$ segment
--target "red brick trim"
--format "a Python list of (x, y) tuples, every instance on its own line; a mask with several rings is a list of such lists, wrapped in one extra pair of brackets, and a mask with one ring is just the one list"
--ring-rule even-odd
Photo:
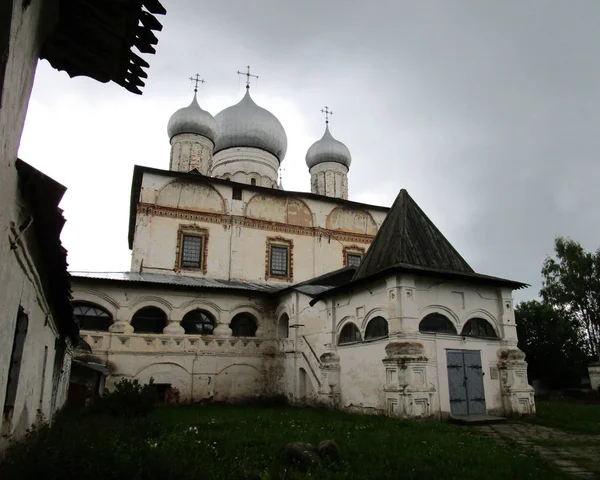
[[(293, 240), (282, 237), (267, 237), (266, 242), (265, 276), (265, 280), (274, 279), (292, 282), (293, 280)], [(271, 267), (270, 263), (271, 257), (271, 246), (286, 246), (288, 249), (288, 276), (276, 275), (271, 275)]]
[[(183, 224), (178, 227), (177, 236), (175, 266), (174, 270), (178, 272), (183, 270), (188, 271), (201, 272), (205, 274), (207, 273), (207, 262), (208, 242), (209, 238), (208, 229), (202, 228), (194, 224), (188, 225), (183, 225)], [(201, 260), (201, 267), (199, 268), (181, 266), (181, 259), (183, 236), (186, 235), (190, 235), (203, 237)]]
[(362, 247), (355, 245), (351, 245), (347, 246), (344, 246), (342, 253), (343, 257), (343, 263), (344, 267), (348, 265), (348, 260), (347, 262), (348, 254), (361, 255), (361, 257), (364, 257), (365, 253), (365, 249)]
[(375, 237), (374, 235), (360, 234), (327, 229), (320, 227), (311, 227), (299, 226), (239, 216), (232, 216), (218, 213), (206, 212), (199, 212), (166, 207), (160, 207), (150, 204), (145, 204), (139, 203), (137, 210), (138, 213), (154, 216), (166, 217), (188, 221), (210, 223), (223, 225), (224, 228), (237, 226), (269, 231), (275, 233), (321, 237), (328, 234), (339, 241), (357, 243), (370, 245)]

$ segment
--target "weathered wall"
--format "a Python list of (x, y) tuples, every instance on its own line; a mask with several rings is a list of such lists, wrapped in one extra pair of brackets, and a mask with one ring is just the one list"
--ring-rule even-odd
[(342, 207), (334, 200), (319, 200), (278, 196), (242, 189), (242, 200), (233, 199), (233, 188), (226, 185), (173, 180), (157, 174), (145, 174), (140, 199), (142, 205), (138, 210), (132, 257), (132, 271), (139, 271), (143, 263), (143, 271), (154, 272), (174, 271), (176, 264), (178, 228), (193, 226), (208, 230), (206, 273), (181, 269), (181, 274), (204, 275), (214, 278), (237, 279), (257, 281), (280, 281), (266, 278), (267, 255), (267, 242), (269, 238), (280, 238), (292, 241), (292, 283), (303, 281), (345, 266), (343, 248), (367, 249), (385, 216), (385, 209), (366, 210), (346, 204)]
[[(33, 1), (25, 8), (23, 2), (14, 0), (13, 4), (10, 39), (0, 110), (0, 197), (0, 293), (0, 413), (4, 410), (5, 395), (16, 322), (20, 306), (28, 317), (28, 328), (14, 411), (11, 416), (12, 421), (6, 421), (4, 414), (0, 418), (0, 432), (20, 436), (35, 422), (38, 409), (47, 420), (51, 417), (53, 402), (58, 409), (64, 402), (66, 379), (60, 375), (59, 384), (54, 387), (56, 398), (52, 402), (53, 388), (53, 367), (55, 359), (55, 339), (57, 335), (52, 316), (39, 282), (39, 273), (35, 266), (35, 246), (28, 235), (23, 236), (16, 249), (10, 249), (10, 241), (15, 239), (15, 232), (10, 225), (24, 225), (29, 217), (18, 191), (18, 178), (15, 164), (41, 44), (48, 31), (52, 28), (56, 4), (52, 1)], [(43, 370), (45, 346), (48, 348), (45, 371)], [(68, 369), (68, 358), (64, 368)]]
[[(135, 378), (145, 383), (152, 377), (156, 383), (167, 383), (178, 389), (181, 402), (209, 400), (214, 401), (232, 401), (275, 394), (273, 384), (277, 383), (275, 324), (272, 302), (263, 296), (244, 293), (203, 292), (167, 289), (147, 288), (120, 283), (99, 285), (74, 278), (73, 301), (84, 301), (98, 305), (110, 313), (115, 321), (129, 322), (138, 309), (153, 305), (164, 311), (170, 324), (179, 323), (187, 312), (197, 309), (208, 311), (216, 321), (215, 335), (128, 334), (88, 331), (81, 332), (95, 354), (109, 364), (110, 372), (106, 385), (109, 389), (122, 378)], [(250, 313), (257, 321), (256, 337), (232, 337), (229, 325), (234, 316), (242, 312)]]
[[(297, 300), (294, 293), (282, 298), (276, 315), (289, 314), (290, 324), (299, 324), (298, 328), (290, 331), (290, 337), (286, 342), (286, 354), (284, 384), (289, 396), (299, 402), (301, 376), (300, 368), (306, 370), (314, 388), (319, 389), (317, 377), (321, 376), (320, 401), (327, 401), (329, 389), (321, 361), (323, 354), (333, 354), (339, 358), (339, 397), (337, 406), (354, 411), (443, 417), (450, 414), (450, 403), (447, 369), (446, 352), (451, 349), (480, 351), (481, 358), (487, 412), (499, 414), (535, 412), (531, 388), (527, 385), (526, 366), (518, 352), (512, 296), (509, 290), (404, 275), (385, 279), (319, 302), (312, 308), (308, 306), (308, 298), (300, 294)], [(386, 377), (386, 347), (393, 342), (399, 342), (405, 345), (420, 345), (421, 352), (413, 358), (403, 357), (404, 367), (413, 372), (414, 384), (407, 383), (406, 397), (408, 404), (414, 402), (415, 407), (408, 406), (403, 410), (390, 411), (389, 397), (398, 396), (399, 386), (390, 385)], [(419, 323), (427, 314), (435, 312), (446, 315), (456, 327), (458, 335), (425, 333), (419, 333)], [(497, 339), (464, 337), (459, 334), (467, 320), (474, 317), (485, 318), (499, 334)], [(367, 324), (378, 315), (389, 321), (389, 338), (364, 341)], [(359, 328), (362, 342), (338, 346), (338, 338), (343, 326), (351, 322)], [(317, 375), (310, 375), (310, 362)], [(511, 356), (511, 361), (506, 362), (505, 356)], [(311, 345), (307, 349), (303, 340)]]
[(275, 156), (261, 149), (249, 147), (237, 147), (223, 150), (216, 153), (213, 158), (213, 165), (209, 175), (214, 177), (232, 180), (239, 183), (251, 184), (253, 180), (255, 185), (272, 188), (278, 188), (278, 177), (279, 161)]

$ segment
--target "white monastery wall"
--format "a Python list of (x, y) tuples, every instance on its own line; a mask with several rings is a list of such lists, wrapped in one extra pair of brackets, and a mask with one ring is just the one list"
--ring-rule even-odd
[[(0, 9), (0, 13), (10, 20), (10, 37), (7, 51), (5, 76), (1, 92), (0, 117), (0, 207), (0, 334), (0, 412), (4, 412), (0, 417), (0, 434), (20, 438), (37, 419), (38, 411), (48, 420), (64, 403), (70, 363), (60, 364), (57, 380), (53, 387), (55, 355), (55, 340), (58, 336), (49, 306), (41, 288), (39, 275), (34, 262), (35, 248), (29, 235), (23, 235), (12, 250), (10, 243), (16, 240), (18, 226), (26, 224), (29, 217), (18, 191), (18, 176), (15, 164), (38, 59), (40, 46), (56, 18), (55, 13), (56, 1), (35, 1), (25, 8), (20, 1), (7, 0)], [(14, 408), (10, 413), (5, 412), (6, 390), (17, 320), (20, 308), (28, 318), (28, 325)], [(0, 442), (0, 450), (5, 446), (6, 438)]]

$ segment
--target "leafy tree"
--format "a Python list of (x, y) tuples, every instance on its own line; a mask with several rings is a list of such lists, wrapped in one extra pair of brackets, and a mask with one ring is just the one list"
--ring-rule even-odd
[(581, 336), (576, 326), (560, 311), (549, 305), (533, 300), (518, 304), (515, 310), (519, 347), (526, 355), (526, 360), (528, 364), (528, 374), (531, 379), (538, 379), (551, 388), (562, 388), (578, 385), (586, 363), (586, 355), (583, 349)]
[(569, 239), (558, 237), (555, 240), (555, 251), (556, 259), (549, 256), (545, 260), (542, 268), (543, 286), (540, 293), (545, 303), (552, 306), (574, 322), (586, 332), (587, 350), (593, 356), (598, 356), (598, 345), (600, 338), (600, 249), (593, 253), (585, 251), (579, 243)]

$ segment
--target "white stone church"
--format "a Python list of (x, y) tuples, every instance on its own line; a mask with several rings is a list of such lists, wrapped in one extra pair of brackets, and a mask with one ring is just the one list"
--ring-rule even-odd
[(182, 402), (232, 402), (284, 396), (292, 403), (323, 404), (351, 411), (409, 417), (431, 417), (524, 414), (535, 412), (533, 390), (528, 384), (524, 354), (518, 349), (512, 293), (524, 284), (475, 272), (403, 189), (390, 209), (348, 200), (348, 176), (352, 157), (347, 147), (331, 135), (327, 121), (324, 136), (310, 147), (305, 157), (311, 176), (311, 193), (284, 191), (277, 177), (288, 146), (285, 130), (275, 116), (252, 101), (249, 87), (241, 101), (214, 116), (200, 108), (195, 94), (190, 105), (175, 112), (167, 123), (171, 149), (169, 170), (135, 166), (130, 203), (129, 246), (132, 251), (131, 271), (118, 273), (73, 272), (73, 301), (85, 341), (92, 347), (93, 362), (101, 364), (107, 389), (123, 378), (147, 382), (152, 377), (157, 387)]

